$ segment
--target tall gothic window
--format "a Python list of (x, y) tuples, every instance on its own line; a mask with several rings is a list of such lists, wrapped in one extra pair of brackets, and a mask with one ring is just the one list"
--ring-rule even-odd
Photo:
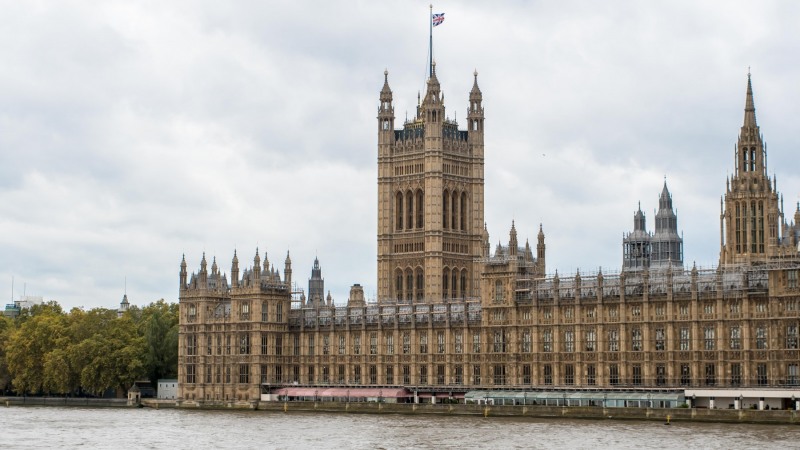
[(465, 231), (467, 227), (467, 196), (465, 192), (462, 192), (461, 196), (460, 207), (460, 227), (461, 231)]
[(422, 190), (417, 190), (416, 195), (416, 226), (420, 229), (424, 227), (424, 196)]
[(453, 191), (452, 195), (451, 206), (451, 218), (450, 225), (453, 230), (458, 230), (457, 215), (458, 198), (458, 193)]
[(442, 197), (442, 228), (447, 230), (448, 226), (449, 206), (449, 201), (450, 197), (449, 192), (445, 190)]
[(423, 268), (416, 268), (416, 296), (417, 300), (422, 300), (424, 297), (424, 283)]
[(413, 195), (411, 191), (406, 192), (406, 206), (405, 210), (406, 218), (406, 229), (413, 229), (414, 225), (413, 218), (413, 214), (414, 210), (413, 205)]
[(396, 230), (403, 230), (403, 195), (400, 191), (396, 195), (396, 204), (395, 208), (396, 226)]
[(442, 279), (443, 287), (443, 298), (449, 298), (449, 294), (450, 288), (449, 284), (450, 278), (450, 273), (449, 269), (445, 268), (443, 271)]

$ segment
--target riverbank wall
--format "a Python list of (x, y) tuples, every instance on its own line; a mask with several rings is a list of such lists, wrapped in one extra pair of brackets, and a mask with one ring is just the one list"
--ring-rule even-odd
[(127, 407), (127, 399), (107, 398), (91, 398), (69, 397), (38, 397), (11, 396), (7, 397), (0, 397), (0, 406), (70, 406), (109, 407)]
[[(176, 408), (202, 410), (247, 410), (280, 413), (310, 413), (373, 414), (436, 415), (499, 417), (558, 418), (604, 420), (647, 420), (668, 423), (686, 421), (728, 423), (800, 424), (800, 415), (795, 410), (777, 410), (681, 408), (605, 408), (601, 407), (509, 405), (380, 403), (374, 402), (275, 402), (178, 403), (172, 400), (142, 399), (140, 406), (156, 409)], [(98, 407), (130, 407), (125, 399), (70, 398), (52, 397), (0, 397), (0, 405), (5, 407), (18, 406)]]
[(445, 415), (466, 415), (490, 417), (568, 418), (577, 419), (648, 420), (659, 421), (664, 423), (686, 421), (734, 423), (800, 424), (800, 417), (795, 410), (747, 410), (676, 408), (615, 408), (563, 406), (516, 406), (448, 404), (396, 404), (367, 402), (361, 403), (319, 402), (258, 402), (257, 410), (289, 413), (294, 412), (316, 412), (366, 414), (422, 414)]

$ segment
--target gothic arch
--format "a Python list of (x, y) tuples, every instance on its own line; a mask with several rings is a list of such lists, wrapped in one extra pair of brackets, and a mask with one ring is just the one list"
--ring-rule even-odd
[(457, 209), (459, 202), (460, 197), (457, 191), (453, 190), (451, 194), (451, 202), (450, 221), (451, 229), (458, 230), (457, 215)]
[(396, 197), (395, 210), (395, 214), (396, 230), (403, 230), (403, 193), (398, 191), (395, 196)]
[(460, 204), (461, 228), (460, 226), (461, 231), (466, 231), (467, 227), (467, 196), (466, 192), (461, 192), (461, 199)]
[(395, 295), (396, 299), (400, 300), (404, 298), (404, 273), (403, 269), (398, 267), (395, 271)]
[(416, 216), (417, 214), (416, 222), (416, 226), (420, 229), (424, 228), (424, 195), (423, 190), (418, 188), (416, 191)]
[(410, 231), (414, 226), (413, 219), (414, 206), (413, 205), (413, 194), (411, 190), (408, 190), (405, 195), (405, 204), (406, 206), (405, 211), (406, 221), (405, 228)]
[(418, 301), (422, 301), (424, 298), (424, 270), (421, 266), (417, 266), (415, 270), (416, 286), (415, 297)]
[(412, 300), (413, 290), (413, 273), (411, 268), (406, 268), (403, 273), (404, 273), (405, 282), (404, 285), (404, 292), (403, 299), (408, 300)]
[(449, 294), (450, 290), (449, 286), (450, 276), (450, 270), (448, 267), (444, 267), (442, 273), (442, 294), (443, 298), (450, 298)]
[(444, 189), (442, 197), (442, 228), (447, 230), (448, 226), (449, 210), (449, 205), (450, 193), (448, 189)]
[(461, 270), (460, 288), (461, 298), (465, 299), (470, 296), (468, 294), (468, 289), (467, 282), (468, 284), (467, 269), (465, 268)]

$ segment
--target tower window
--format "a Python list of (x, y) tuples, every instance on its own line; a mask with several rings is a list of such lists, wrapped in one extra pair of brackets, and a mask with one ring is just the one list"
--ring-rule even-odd
[(424, 201), (423, 190), (417, 190), (416, 195), (416, 224), (417, 228), (423, 228), (424, 224), (424, 206), (423, 208)]
[(396, 230), (403, 230), (403, 195), (400, 191), (396, 195), (396, 206), (395, 210), (396, 222)]
[(442, 229), (448, 229), (449, 205), (449, 201), (450, 197), (449, 192), (445, 190), (442, 197), (443, 201), (442, 206)]

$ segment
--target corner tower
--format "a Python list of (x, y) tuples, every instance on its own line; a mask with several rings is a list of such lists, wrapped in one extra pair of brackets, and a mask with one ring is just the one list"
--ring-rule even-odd
[(735, 174), (728, 180), (720, 218), (721, 240), (720, 264), (747, 264), (764, 262), (778, 255), (780, 242), (779, 227), (782, 217), (779, 207), (776, 185), (767, 174), (767, 158), (766, 149), (756, 119), (751, 79), (748, 73), (744, 119), (735, 149)]
[(482, 94), (478, 86), (476, 71), (467, 113), (467, 130), (460, 130), (456, 121), (446, 118), (444, 100), (434, 62), (424, 98), (418, 102), (416, 116), (404, 123), (402, 129), (394, 129), (394, 111), (387, 71), (381, 92), (378, 116), (378, 302), (407, 302), (434, 301), (478, 296), (481, 268), (478, 260), (481, 256), (484, 219), (484, 147)]

